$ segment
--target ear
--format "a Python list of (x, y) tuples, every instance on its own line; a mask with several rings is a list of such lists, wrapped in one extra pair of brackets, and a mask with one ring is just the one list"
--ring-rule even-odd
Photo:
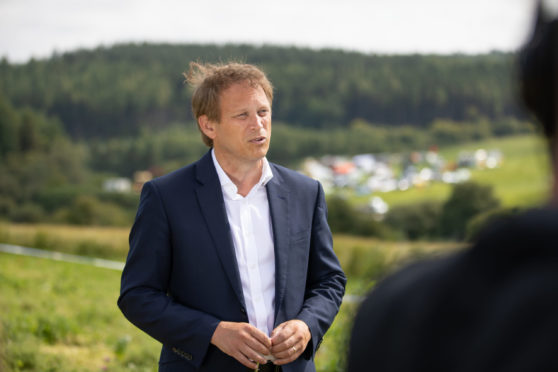
[(203, 115), (198, 118), (198, 124), (201, 131), (208, 137), (213, 140), (216, 136), (216, 132), (215, 127), (216, 123), (210, 120), (209, 119), (207, 115)]

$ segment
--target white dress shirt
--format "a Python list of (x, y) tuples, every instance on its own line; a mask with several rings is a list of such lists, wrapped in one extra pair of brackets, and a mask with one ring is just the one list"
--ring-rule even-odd
[(264, 157), (263, 161), (262, 174), (260, 180), (245, 197), (239, 194), (236, 186), (230, 179), (219, 164), (212, 150), (212, 157), (220, 181), (233, 240), (249, 322), (254, 326), (269, 336), (274, 325), (275, 287), (275, 262), (273, 236), (267, 194), (265, 186), (273, 176), (270, 166)]

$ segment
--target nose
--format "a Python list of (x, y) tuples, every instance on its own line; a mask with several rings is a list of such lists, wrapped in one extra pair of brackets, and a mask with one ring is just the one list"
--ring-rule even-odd
[(265, 128), (266, 124), (266, 118), (258, 115), (255, 115), (251, 118), (250, 123), (250, 129), (254, 130), (262, 128)]

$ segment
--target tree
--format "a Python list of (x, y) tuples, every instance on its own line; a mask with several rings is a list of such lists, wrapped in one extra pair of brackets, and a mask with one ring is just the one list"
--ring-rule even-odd
[(442, 207), (439, 202), (427, 201), (408, 205), (395, 206), (389, 211), (386, 217), (386, 223), (394, 229), (402, 231), (407, 239), (412, 240), (431, 238), (435, 237), (439, 232), (439, 224)]
[[(276, 87), (274, 113), (274, 120), (305, 128), (345, 128), (354, 120), (360, 118), (372, 123), (379, 123), (392, 127), (411, 125), (425, 128), (437, 118), (446, 118), (453, 122), (476, 121), (480, 119), (524, 118), (514, 98), (512, 86), (513, 57), (512, 53), (469, 56), (460, 55), (446, 56), (424, 55), (394, 56), (369, 55), (338, 50), (317, 50), (268, 46), (258, 47), (243, 45), (173, 45), (144, 43), (76, 51), (22, 64), (0, 63), (0, 92), (17, 108), (28, 106), (59, 118), (68, 134), (74, 138), (92, 138), (125, 137), (137, 135), (143, 128), (158, 129), (167, 127), (179, 120), (188, 122), (193, 119), (189, 104), (192, 92), (184, 86), (182, 74), (189, 61), (219, 62), (225, 59), (237, 59), (262, 66)], [(454, 138), (452, 128), (440, 127), (440, 136)]]
[(500, 206), (500, 201), (494, 195), (492, 186), (483, 185), (471, 181), (455, 185), (450, 196), (443, 206), (440, 225), (444, 236), (461, 240), (465, 238), (466, 232), (466, 227), (469, 220), (480, 213), (489, 211)]
[(18, 134), (19, 118), (12, 106), (0, 95), (0, 159), (7, 154), (17, 150), (19, 142)]
[(389, 239), (393, 237), (393, 232), (383, 223), (375, 220), (371, 214), (364, 212), (352, 207), (347, 200), (337, 195), (333, 195), (327, 198), (328, 214), (328, 222), (332, 232), (364, 236), (374, 236), (380, 238)]

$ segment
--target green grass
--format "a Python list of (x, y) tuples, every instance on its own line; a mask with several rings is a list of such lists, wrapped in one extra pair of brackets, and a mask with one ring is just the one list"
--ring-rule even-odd
[[(21, 371), (97, 371), (105, 369), (111, 371), (156, 371), (160, 345), (128, 322), (116, 307), (116, 300), (119, 292), (120, 272), (82, 265), (0, 253), (0, 371), (10, 372)], [(347, 294), (363, 295), (372, 287), (374, 281), (408, 260), (439, 252), (447, 252), (457, 248), (456, 243), (404, 242), (385, 242), (375, 239), (346, 236), (334, 236), (335, 248), (344, 269), (348, 276)], [(68, 251), (72, 243), (78, 247), (84, 242), (96, 242), (94, 235), (99, 237), (97, 244), (106, 244), (104, 232), (119, 245), (127, 237), (128, 229), (109, 229), (94, 227), (73, 227), (50, 225), (47, 230), (44, 225), (17, 225), (3, 224), (1, 237), (11, 237), (11, 243), (18, 244), (35, 241), (38, 233), (47, 241), (57, 240), (64, 243)], [(352, 320), (358, 304), (345, 302), (316, 356), (317, 371), (330, 372), (343, 370)]]
[[(461, 151), (473, 151), (480, 148), (488, 150), (495, 149), (500, 150), (503, 155), (503, 163), (500, 168), (489, 170), (472, 170), (471, 180), (479, 183), (492, 185), (496, 196), (500, 199), (503, 205), (509, 207), (517, 206), (524, 207), (532, 206), (542, 203), (548, 196), (550, 184), (550, 170), (548, 160), (546, 144), (537, 135), (523, 135), (518, 136), (499, 138), (459, 145), (441, 149), (440, 154), (448, 161), (454, 161)], [(451, 185), (435, 183), (421, 188), (414, 188), (404, 191), (396, 191), (385, 193), (378, 193), (390, 206), (403, 205), (426, 200), (445, 201), (451, 192)], [(369, 199), (369, 195), (365, 197), (352, 197), (352, 203), (359, 204), (365, 202)]]
[[(2, 357), (5, 371), (156, 371), (160, 344), (128, 323), (116, 307), (120, 273), (116, 271), (94, 268), (82, 265), (66, 263), (0, 253), (0, 311), (2, 315), (0, 334), (0, 349), (4, 350)], [(336, 371), (343, 362), (348, 333), (357, 304), (345, 304), (318, 352), (317, 361), (320, 371)]]
[(120, 272), (80, 265), (0, 253), (0, 311), (2, 315), (0, 323), (0, 352), (5, 371), (99, 371), (103, 370), (118, 371), (155, 371), (160, 347), (156, 342), (131, 325), (121, 314), (116, 305), (116, 301), (119, 291)]
[(547, 198), (550, 188), (551, 173), (548, 158), (547, 144), (538, 136), (518, 136), (495, 139), (449, 148), (441, 152), (447, 160), (455, 158), (457, 153), (464, 150), (471, 151), (480, 148), (489, 149), (499, 149), (504, 155), (502, 167), (492, 170), (476, 170), (472, 172), (472, 179), (480, 183), (492, 185), (494, 189), (496, 196), (500, 198), (504, 206), (529, 206), (541, 203)]
[[(158, 343), (137, 329), (125, 319), (116, 306), (121, 272), (81, 265), (0, 253), (0, 372), (29, 371), (156, 371), (160, 347)], [(520, 136), (457, 146), (440, 150), (445, 159), (455, 159), (459, 151), (481, 149), (499, 149), (505, 155), (502, 168), (488, 171), (474, 170), (472, 180), (493, 186), (496, 194), (506, 206), (529, 206), (544, 201), (548, 188), (548, 167), (545, 144), (534, 136)], [(363, 295), (374, 285), (375, 281), (409, 260), (460, 248), (455, 242), (386, 242), (375, 239), (336, 235), (334, 239), (335, 250), (348, 277), (347, 294)], [(0, 227), (0, 242), (119, 260), (123, 261), (127, 251), (128, 228), (73, 227), (57, 225), (27, 225), (2, 223)], [(358, 304), (344, 302), (316, 357), (317, 371), (330, 372), (343, 370), (352, 320)], [(449, 194), (451, 186), (436, 184), (424, 188), (381, 194), (390, 205), (404, 204), (424, 200), (444, 200)]]
[(4, 243), (49, 250), (72, 254), (124, 261), (128, 251), (128, 240), (129, 228), (125, 227), (72, 226), (66, 225), (0, 223), (0, 242)]

